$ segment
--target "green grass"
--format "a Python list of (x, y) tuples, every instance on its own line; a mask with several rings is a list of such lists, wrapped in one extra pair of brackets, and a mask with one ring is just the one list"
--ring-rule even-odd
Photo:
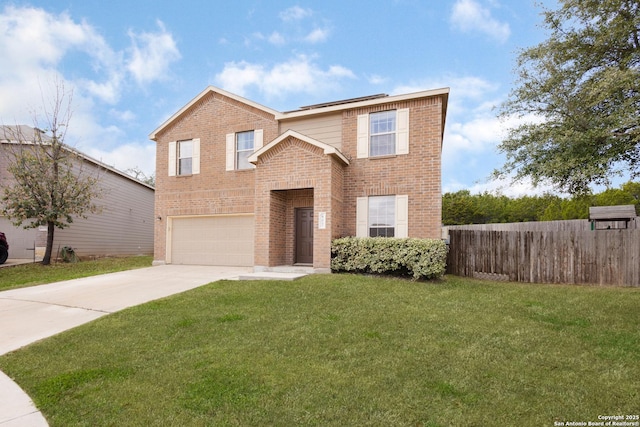
[(81, 261), (77, 263), (56, 263), (46, 266), (41, 265), (40, 263), (24, 264), (0, 269), (0, 291), (43, 284), (84, 277), (151, 266), (152, 257), (148, 256), (135, 256), (133, 257), (103, 258), (90, 261)]
[(636, 414), (640, 411), (640, 289), (492, 283), (451, 277), (437, 283), (420, 283), (397, 279), (342, 275), (316, 275), (293, 282), (249, 281), (223, 281), (111, 315), (0, 358), (0, 368), (18, 382), (32, 397), (52, 426), (91, 425), (289, 426), (294, 425), (341, 426), (361, 425), (484, 426), (490, 425), (553, 426), (555, 421), (597, 421), (597, 415)]

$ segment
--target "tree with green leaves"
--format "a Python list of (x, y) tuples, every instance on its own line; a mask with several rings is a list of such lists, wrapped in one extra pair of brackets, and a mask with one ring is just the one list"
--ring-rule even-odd
[(85, 173), (81, 156), (64, 142), (71, 115), (71, 93), (67, 94), (62, 85), (56, 85), (56, 94), (49, 107), (44, 108), (47, 123), (46, 131), (40, 130), (36, 117), (35, 124), (29, 135), (25, 134), (26, 127), (18, 126), (14, 127), (3, 126), (4, 139), (10, 150), (12, 158), (8, 170), (15, 180), (5, 186), (0, 205), (0, 212), (11, 220), (14, 225), (26, 228), (47, 227), (47, 239), (46, 248), (42, 264), (49, 265), (51, 259), (55, 228), (64, 228), (72, 223), (74, 217), (86, 218), (87, 214), (96, 212), (100, 209), (94, 202), (95, 198), (100, 196), (101, 190), (97, 185), (98, 177)]
[(640, 216), (640, 182), (630, 182), (621, 185), (618, 189), (611, 188), (595, 194), (578, 194), (568, 198), (562, 198), (556, 195), (546, 194), (539, 196), (521, 196), (517, 198), (510, 198), (503, 195), (486, 192), (472, 195), (469, 190), (462, 190), (452, 193), (444, 193), (442, 200), (442, 217), (443, 225), (485, 224), (491, 223), (564, 220), (588, 218), (590, 206), (634, 205)]
[(550, 33), (548, 39), (536, 46), (519, 51), (516, 69), (518, 80), (508, 99), (500, 108), (501, 118), (519, 116), (524, 122), (511, 129), (499, 148), (506, 156), (506, 161), (502, 168), (494, 172), (495, 177), (513, 176), (515, 180), (530, 178), (534, 185), (549, 183), (558, 189), (573, 194), (587, 193), (591, 185), (609, 185), (611, 177), (629, 175), (632, 179), (640, 175), (640, 0), (559, 0), (559, 10), (543, 10), (544, 26)]

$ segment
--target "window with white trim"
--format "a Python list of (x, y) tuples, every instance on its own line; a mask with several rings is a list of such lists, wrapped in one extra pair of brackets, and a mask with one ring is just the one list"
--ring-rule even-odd
[(178, 161), (177, 168), (177, 175), (192, 175), (193, 167), (193, 140), (185, 140), (183, 141), (178, 141), (177, 144), (178, 153), (177, 154)]
[(401, 238), (408, 237), (408, 195), (385, 195), (381, 196), (358, 197), (356, 207), (356, 237), (396, 237)]
[(168, 176), (186, 176), (200, 174), (200, 139), (194, 138), (195, 139), (168, 142)]
[(360, 115), (357, 116), (357, 158), (370, 158), (409, 154), (409, 109), (390, 110)]
[(391, 155), (395, 154), (396, 138), (396, 110), (369, 114), (369, 122), (370, 126), (369, 133), (369, 156), (373, 157), (376, 156)]
[(254, 152), (254, 131), (248, 131), (246, 132), (240, 132), (236, 134), (236, 169), (249, 169), (255, 167), (255, 166), (248, 162), (248, 157)]
[(238, 132), (236, 133), (230, 133), (226, 135), (226, 171), (241, 170), (247, 170), (256, 167), (247, 160), (252, 154), (263, 146), (263, 129), (257, 129), (255, 130)]
[(377, 196), (373, 197), (369, 197), (368, 204), (368, 237), (394, 237), (395, 233), (395, 196)]

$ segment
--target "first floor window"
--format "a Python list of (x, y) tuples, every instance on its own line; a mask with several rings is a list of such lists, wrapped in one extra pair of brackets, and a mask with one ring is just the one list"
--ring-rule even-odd
[(183, 141), (178, 141), (178, 175), (191, 175), (193, 171), (192, 167), (193, 165), (193, 140), (187, 140)]
[(356, 201), (356, 237), (389, 237), (404, 238), (408, 237), (408, 195), (385, 195), (381, 196), (358, 197)]
[(372, 197), (369, 197), (368, 210), (368, 231), (369, 237), (394, 237), (395, 233), (395, 196), (376, 196)]
[(255, 167), (248, 160), (249, 156), (253, 153), (254, 149), (254, 131), (248, 131), (246, 132), (240, 132), (236, 134), (236, 169), (249, 169)]

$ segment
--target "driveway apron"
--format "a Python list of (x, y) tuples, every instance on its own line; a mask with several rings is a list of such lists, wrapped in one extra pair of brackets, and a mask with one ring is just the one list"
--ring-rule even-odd
[[(233, 267), (164, 265), (159, 266), (108, 274), (32, 287), (0, 292), (0, 355), (114, 312), (133, 306), (189, 290), (217, 280), (232, 279), (252, 271), (250, 267)], [(0, 427), (48, 426), (46, 422), (29, 397), (4, 374), (0, 371)]]

